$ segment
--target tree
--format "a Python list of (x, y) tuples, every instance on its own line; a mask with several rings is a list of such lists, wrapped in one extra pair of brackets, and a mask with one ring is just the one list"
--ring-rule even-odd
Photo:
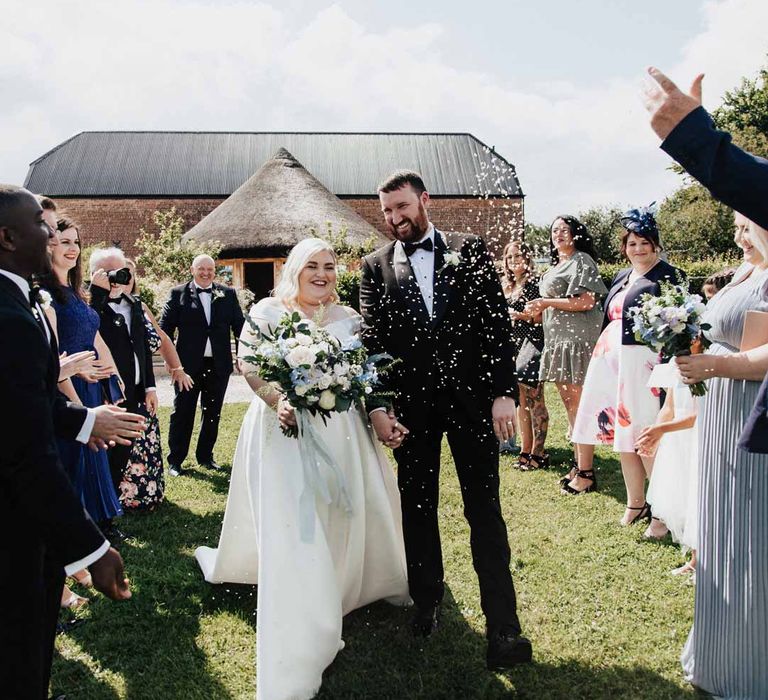
[(205, 243), (187, 242), (182, 241), (185, 226), (184, 219), (176, 211), (175, 207), (165, 211), (155, 211), (152, 216), (153, 221), (158, 230), (156, 235), (141, 228), (135, 244), (137, 249), (141, 251), (137, 259), (137, 264), (144, 269), (144, 274), (148, 281), (155, 283), (164, 282), (179, 283), (188, 278), (193, 259), (198, 255), (204, 254), (216, 259), (222, 248), (218, 242)]
[(621, 259), (620, 246), (621, 237), (623, 229), (620, 223), (620, 218), (625, 211), (616, 204), (605, 206), (596, 206), (579, 213), (577, 217), (586, 227), (593, 239), (599, 262), (615, 262)]
[(539, 225), (529, 222), (524, 225), (523, 239), (534, 252), (534, 257), (548, 257), (550, 248), (550, 231), (548, 226)]
[(713, 256), (735, 256), (737, 252), (733, 239), (733, 215), (728, 207), (714, 199), (704, 187), (696, 182), (682, 187), (666, 199), (660, 208), (657, 218), (663, 244), (672, 259), (683, 259), (692, 260), (706, 258)]
[(763, 67), (754, 80), (744, 78), (736, 90), (726, 92), (721, 106), (713, 112), (713, 116), (718, 128), (728, 131), (732, 134), (736, 144), (756, 155), (768, 158), (768, 68)]

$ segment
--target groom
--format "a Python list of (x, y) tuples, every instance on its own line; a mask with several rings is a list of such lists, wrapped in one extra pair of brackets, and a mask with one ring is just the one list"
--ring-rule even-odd
[(385, 352), (403, 360), (387, 376), (387, 388), (395, 391), (394, 412), (375, 408), (369, 416), (380, 441), (394, 448), (402, 499), (403, 523), (410, 592), (417, 609), (411, 626), (415, 635), (428, 637), (438, 626), (444, 589), (443, 568), (437, 513), (438, 509), (440, 456), (443, 435), (447, 436), (460, 483), (466, 517), (470, 525), (472, 558), (480, 585), (481, 603), (487, 625), (489, 669), (503, 668), (532, 660), (531, 642), (522, 636), (510, 570), (510, 550), (499, 500), (499, 440), (514, 436), (517, 387), (510, 318), (496, 271), (482, 239), (475, 236), (437, 231), (428, 218), (429, 195), (419, 174), (400, 170), (379, 185), (378, 192), (383, 215), (396, 241), (367, 256), (363, 262), (360, 295), (364, 342), (370, 353)]

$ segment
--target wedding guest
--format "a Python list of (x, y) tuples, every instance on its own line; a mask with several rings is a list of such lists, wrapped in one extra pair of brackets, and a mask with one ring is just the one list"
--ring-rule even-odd
[(173, 410), (170, 421), (168, 466), (171, 476), (182, 475), (182, 464), (187, 456), (194, 423), (198, 397), (201, 397), (202, 421), (196, 449), (196, 460), (202, 466), (218, 469), (213, 452), (217, 437), (221, 411), (229, 379), (233, 369), (231, 340), (239, 338), (244, 322), (243, 314), (234, 289), (215, 283), (215, 263), (208, 255), (198, 255), (191, 265), (192, 281), (174, 288), (165, 305), (160, 321), (160, 327), (172, 339), (177, 336), (176, 347), (184, 369), (194, 380), (194, 386), (182, 392), (177, 383)]
[[(145, 412), (154, 417), (157, 411), (157, 400), (151, 350), (146, 332), (143, 309), (140, 300), (127, 294), (131, 283), (130, 275), (123, 252), (118, 247), (93, 250), (89, 263), (91, 273), (90, 302), (101, 321), (100, 332), (111, 352), (123, 382), (124, 399), (123, 406), (133, 413)], [(115, 489), (118, 493), (132, 447), (119, 446), (109, 450), (110, 469)]]
[[(628, 210), (621, 218), (622, 227), (621, 252), (631, 265), (616, 274), (606, 298), (602, 333), (593, 351), (573, 432), (573, 440), (582, 445), (607, 444), (619, 453), (626, 490), (626, 509), (620, 524), (628, 525), (643, 519), (651, 520), (652, 514), (645, 498), (645, 482), (652, 469), (652, 460), (640, 457), (635, 451), (635, 442), (644, 428), (654, 423), (660, 408), (660, 391), (646, 386), (653, 367), (659, 360), (658, 354), (635, 339), (630, 311), (637, 306), (644, 294), (660, 295), (663, 282), (680, 283), (684, 278), (684, 273), (660, 258), (661, 244), (655, 218), (648, 207)], [(579, 474), (564, 489), (569, 493), (578, 493), (595, 482), (592, 462), (584, 463), (587, 453), (585, 449), (580, 454)], [(662, 537), (667, 530), (656, 521), (652, 530), (653, 537)]]
[[(544, 348), (540, 363), (539, 379), (544, 382), (554, 382), (566, 410), (571, 437), (582, 393), (582, 387), (592, 351), (599, 336), (602, 317), (601, 302), (607, 291), (598, 271), (593, 241), (586, 227), (575, 216), (558, 216), (551, 225), (550, 249), (551, 266), (541, 278), (539, 285), (540, 297), (526, 304), (524, 312), (534, 317), (543, 316)], [(596, 482), (594, 472), (585, 468), (586, 475), (578, 476), (579, 462), (576, 455), (580, 449), (587, 449), (586, 457), (590, 465), (593, 446), (575, 447), (569, 474), (560, 481), (563, 486), (573, 482), (571, 488), (580, 491), (595, 490)]]
[(768, 455), (748, 453), (737, 448), (744, 418), (754, 404), (762, 380), (768, 370), (768, 344), (744, 352), (738, 351), (747, 310), (768, 311), (768, 231), (740, 214), (735, 213), (735, 240), (744, 253), (745, 263), (735, 272), (733, 281), (709, 301), (703, 320), (712, 326), (706, 333), (713, 345), (703, 354), (677, 358), (679, 370), (687, 384), (707, 380), (708, 390), (699, 407), (699, 541), (694, 625), (683, 655), (684, 667), (693, 684), (718, 697), (768, 698), (768, 629), (765, 624), (768, 610)]
[[(162, 502), (164, 494), (164, 483), (162, 449), (158, 415), (151, 415), (145, 409), (144, 414), (147, 421), (147, 428), (144, 434), (134, 442), (128, 462), (120, 484), (120, 499), (124, 508), (131, 511), (152, 510)], [(150, 349), (154, 354), (159, 351), (170, 371), (172, 379), (181, 391), (191, 389), (193, 381), (184, 371), (175, 347), (172, 342), (159, 326), (147, 305), (142, 302), (144, 321)], [(126, 265), (132, 274), (127, 293), (132, 296), (138, 296), (138, 283), (135, 263), (126, 257)]]
[[(74, 376), (60, 384), (60, 388), (71, 401), (92, 408), (103, 405), (103, 396), (98, 380), (109, 377), (115, 371), (113, 358), (100, 335), (98, 314), (86, 303), (83, 289), (79, 227), (73, 220), (65, 217), (58, 220), (58, 245), (52, 248), (52, 264), (56, 284), (51, 286), (52, 299), (50, 317), (60, 350), (70, 353), (95, 350), (100, 360), (93, 375), (86, 378)], [(87, 512), (105, 534), (111, 530), (114, 519), (123, 513), (111, 478), (107, 450), (92, 451), (77, 441), (59, 439), (58, 447), (62, 463)]]
[(510, 309), (510, 316), (513, 323), (512, 336), (516, 352), (516, 370), (519, 388), (518, 424), (521, 440), (521, 450), (518, 461), (518, 468), (524, 472), (549, 466), (549, 456), (545, 450), (549, 419), (544, 397), (543, 383), (539, 378), (540, 359), (544, 344), (544, 339), (540, 316), (529, 315), (524, 310), (527, 303), (539, 297), (539, 277), (535, 271), (532, 252), (525, 242), (512, 240), (505, 248), (502, 257), (503, 266), (502, 287)]
[(0, 326), (11, 341), (0, 344), (0, 404), (14, 408), (4, 412), (0, 427), (0, 527), (6, 535), (0, 539), (0, 596), (5, 602), (0, 632), (0, 687), (5, 698), (47, 698), (55, 630), (64, 575), (90, 566), (95, 587), (117, 601), (131, 596), (123, 571), (122, 559), (89, 519), (60, 464), (54, 439), (57, 433), (87, 440), (123, 439), (119, 434), (132, 423), (132, 419), (115, 420), (111, 410), (91, 411), (84, 408), (67, 406), (57, 391), (59, 368), (56, 340), (46, 323), (38, 296), (27, 280), (45, 269), (48, 238), (54, 234), (42, 217), (42, 209), (33, 195), (22, 188), (0, 184)]
[[(716, 129), (711, 118), (702, 107), (702, 73), (694, 79), (689, 94), (685, 94), (666, 76), (653, 66), (647, 70), (652, 80), (645, 85), (645, 105), (651, 116), (651, 127), (662, 140), (661, 147), (718, 199), (764, 228), (768, 228), (768, 198), (764, 195), (768, 189), (768, 160), (753, 155), (732, 144), (730, 134)], [(745, 425), (739, 444), (740, 448), (750, 452), (768, 454), (768, 374), (764, 380)]]

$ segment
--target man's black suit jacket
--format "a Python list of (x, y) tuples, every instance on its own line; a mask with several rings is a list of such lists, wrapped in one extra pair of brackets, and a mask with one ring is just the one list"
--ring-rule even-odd
[[(125, 384), (126, 397), (129, 401), (144, 402), (144, 396), (132, 396), (135, 392), (135, 385), (140, 383), (145, 389), (156, 386), (152, 363), (152, 354), (147, 335), (142, 304), (138, 298), (132, 297), (131, 314), (131, 327), (129, 333), (123, 316), (109, 305), (109, 291), (91, 284), (90, 293), (90, 302), (93, 309), (99, 314), (100, 320), (99, 332), (109, 348), (120, 376)], [(134, 354), (138, 359), (139, 377), (135, 376), (135, 364)]]
[(244, 323), (244, 317), (235, 290), (218, 284), (214, 284), (211, 302), (211, 321), (209, 326), (194, 281), (173, 288), (164, 308), (160, 322), (161, 327), (173, 340), (178, 332), (176, 346), (181, 362), (187, 373), (194, 376), (202, 370), (206, 341), (210, 338), (216, 374), (229, 375), (233, 370), (230, 333), (238, 340)]
[(0, 347), (0, 404), (4, 407), (0, 430), (0, 526), (7, 535), (27, 540), (30, 547), (42, 547), (50, 559), (62, 566), (81, 559), (98, 549), (104, 543), (104, 537), (86, 515), (81, 503), (59, 461), (55, 434), (73, 439), (78, 434), (87, 415), (85, 409), (69, 406), (57, 390), (59, 367), (55, 337), (49, 343), (33, 315), (28, 302), (14, 282), (0, 274), (0, 324), (4, 339)]
[[(461, 407), (471, 421), (490, 420), (493, 398), (501, 396), (517, 397), (514, 348), (508, 307), (492, 260), (482, 239), (476, 236), (435, 231), (435, 265), (433, 315), (430, 319), (408, 258), (400, 244), (391, 243), (363, 258), (359, 309), (363, 317), (363, 340), (370, 353), (385, 352), (403, 360), (386, 377), (387, 388), (397, 393), (394, 403), (402, 422), (412, 429), (425, 429), (430, 421), (430, 411), (438, 399)], [(456, 267), (446, 263), (446, 254), (459, 252), (460, 262)]]

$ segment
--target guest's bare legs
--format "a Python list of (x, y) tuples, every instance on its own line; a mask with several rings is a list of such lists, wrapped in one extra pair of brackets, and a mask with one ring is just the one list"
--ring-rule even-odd
[[(540, 383), (536, 387), (520, 383), (521, 409), (525, 402), (525, 410), (521, 412), (526, 414), (526, 419), (530, 427), (531, 435), (528, 445), (531, 449), (523, 450), (542, 457), (545, 453), (545, 444), (548, 431), (549, 416), (544, 397), (544, 384)], [(520, 418), (521, 427), (524, 419)]]
[[(566, 410), (569, 424), (569, 437), (573, 430), (582, 392), (582, 385), (576, 384), (557, 384), (557, 388)], [(592, 469), (594, 450), (594, 445), (584, 445), (574, 443), (574, 458), (582, 471), (588, 471)], [(583, 490), (591, 484), (591, 480), (576, 476), (576, 470), (572, 469), (569, 475), (571, 479), (569, 485), (579, 491)]]
[(653, 460), (642, 458), (633, 452), (621, 452), (620, 459), (627, 495), (627, 508), (621, 520), (621, 524), (625, 525), (635, 518), (645, 504), (645, 480), (652, 473)]
[(519, 383), (518, 426), (521, 443), (520, 452), (530, 454), (533, 448), (533, 432), (531, 411), (529, 401), (529, 387)]

